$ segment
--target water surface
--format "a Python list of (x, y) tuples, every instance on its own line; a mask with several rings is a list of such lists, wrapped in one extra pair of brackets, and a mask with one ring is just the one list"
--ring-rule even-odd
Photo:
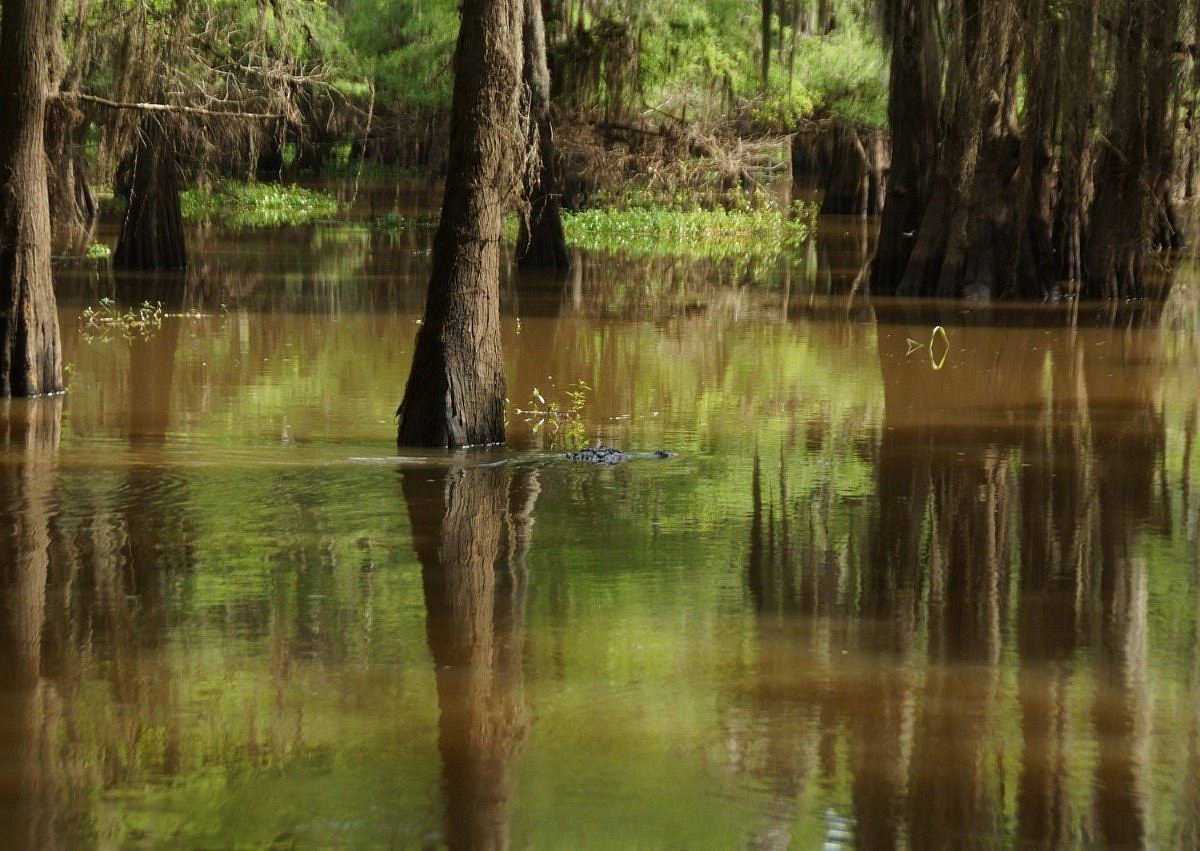
[[(29, 847), (592, 847), (1193, 846), (1200, 842), (1200, 590), (1197, 586), (1196, 365), (1191, 280), (1183, 274), (1167, 307), (1111, 320), (1052, 308), (998, 314), (853, 302), (870, 234), (832, 219), (803, 257), (777, 268), (589, 257), (566, 279), (506, 277), (503, 329), (511, 400), (523, 409), (534, 391), (566, 406), (565, 389), (581, 380), (590, 387), (576, 431), (513, 412), (509, 448), (449, 454), (395, 450), (392, 413), (401, 394), (427, 281), (429, 232), (377, 233), (361, 228), (308, 228), (282, 233), (193, 232), (194, 269), (183, 278), (131, 279), (60, 269), (61, 310), (71, 389), (63, 398), (6, 403), (0, 415), (0, 704), (0, 816), (10, 842)], [(149, 340), (87, 340), (78, 315), (102, 296), (161, 299), (173, 314)], [(595, 470), (553, 458), (579, 434), (632, 449), (672, 448), (679, 457)]]

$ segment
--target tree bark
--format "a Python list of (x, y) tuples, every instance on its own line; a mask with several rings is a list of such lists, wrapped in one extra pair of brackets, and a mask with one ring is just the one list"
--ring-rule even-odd
[(550, 78), (547, 63), (545, 33), (540, 0), (524, 0), (523, 42), (524, 60), (523, 77), (529, 92), (529, 150), (537, 150), (537, 168), (525, 170), (525, 196), (529, 209), (521, 218), (517, 249), (518, 265), (523, 268), (569, 269), (571, 264), (560, 216), (560, 196), (554, 170), (554, 150), (550, 112)]
[(883, 206), (888, 155), (886, 140), (881, 132), (862, 130), (840, 121), (835, 127), (828, 131), (833, 135), (831, 164), (826, 182), (821, 214), (865, 216), (878, 214)]
[(47, 158), (49, 164), (48, 187), (53, 253), (79, 256), (85, 254), (91, 241), (98, 212), (97, 204), (88, 181), (86, 162), (82, 152), (82, 115), (62, 101), (51, 101), (47, 108), (45, 139)]
[(1179, 24), (1180, 0), (1126, 0), (1114, 36), (1117, 47), (1116, 79), (1112, 94), (1111, 125), (1097, 165), (1095, 198), (1089, 217), (1089, 230), (1084, 251), (1084, 295), (1112, 299), (1145, 296), (1146, 290), (1143, 268), (1146, 254), (1151, 246), (1170, 180), (1173, 139), (1168, 127), (1169, 96), (1174, 76), (1173, 55), (1161, 45), (1172, 43)]
[(44, 138), (44, 128), (48, 75), (46, 46), (52, 34), (46, 0), (5, 0), (0, 28), (0, 396), (30, 396), (62, 390), (61, 346), (51, 267), (51, 239)]
[(905, 82), (890, 87), (888, 111), (892, 140), (891, 160), (888, 178), (888, 194), (883, 208), (878, 248), (872, 270), (871, 289), (877, 294), (894, 295), (907, 268), (923, 212), (929, 200), (937, 148), (936, 130), (940, 104), (940, 73), (932, 4), (907, 0), (887, 0), (885, 21), (887, 34), (892, 43), (891, 80)]
[(517, 187), (515, 163), (520, 145), (517, 94), (521, 79), (521, 26), (524, 6), (520, 0), (464, 0), (457, 51), (448, 168), (440, 223), (433, 245), (433, 265), (423, 324), (417, 336), (412, 367), (399, 411), (398, 443), (410, 446), (447, 447), (503, 442), (505, 386), (499, 324), (499, 255), (503, 215)]
[(761, 68), (761, 89), (764, 94), (768, 91), (770, 79), (770, 65), (772, 18), (773, 5), (772, 0), (761, 0), (761, 37), (762, 45)]
[(186, 253), (179, 197), (180, 177), (171, 141), (158, 117), (152, 115), (144, 117), (131, 159), (126, 166), (128, 177), (128, 204), (113, 261), (114, 269), (154, 271), (186, 267)]

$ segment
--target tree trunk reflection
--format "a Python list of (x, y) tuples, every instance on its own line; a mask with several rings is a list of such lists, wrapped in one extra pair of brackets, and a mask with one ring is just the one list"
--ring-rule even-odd
[(522, 648), (526, 578), (525, 557), (531, 541), (532, 512), (539, 490), (536, 471), (528, 468), (454, 467), (435, 478), (426, 467), (402, 471), (402, 485), (412, 525), (414, 548), (421, 564), (427, 619), (427, 635), (436, 671), (439, 711), (439, 749), (442, 758), (447, 842), (450, 848), (506, 848), (509, 840), (508, 811), (513, 763), (530, 725), (523, 693)]
[(65, 817), (59, 762), (44, 758), (53, 752), (59, 733), (60, 702), (49, 678), (44, 675), (43, 639), (47, 616), (47, 588), (51, 565), (52, 521), (55, 514), (58, 480), (57, 454), (60, 436), (62, 401), (60, 397), (26, 402), (4, 402), (0, 415), (0, 446), (13, 457), (0, 470), (4, 490), (11, 495), (12, 516), (0, 516), (0, 746), (0, 823), (4, 823), (6, 847), (39, 849), (63, 846), (57, 823)]

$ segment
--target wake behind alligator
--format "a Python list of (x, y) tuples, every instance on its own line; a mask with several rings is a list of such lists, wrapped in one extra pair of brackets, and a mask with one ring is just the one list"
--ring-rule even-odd
[[(613, 466), (636, 460), (663, 460), (677, 457), (678, 453), (663, 449), (651, 451), (624, 451), (604, 444), (569, 452), (546, 453), (503, 458), (492, 461), (484, 461), (475, 466), (488, 467), (510, 465), (545, 464), (562, 461), (599, 466)], [(352, 457), (350, 461), (360, 463), (384, 463), (404, 465), (443, 465), (446, 461), (445, 456), (392, 456), (388, 457)]]

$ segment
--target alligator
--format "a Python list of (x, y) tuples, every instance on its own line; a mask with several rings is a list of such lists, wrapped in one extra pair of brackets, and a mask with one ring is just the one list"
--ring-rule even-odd
[(675, 457), (677, 453), (662, 449), (651, 452), (625, 452), (609, 446), (601, 446), (583, 448), (577, 451), (565, 453), (562, 457), (571, 461), (599, 465), (616, 465), (630, 460), (643, 459), (663, 459)]

